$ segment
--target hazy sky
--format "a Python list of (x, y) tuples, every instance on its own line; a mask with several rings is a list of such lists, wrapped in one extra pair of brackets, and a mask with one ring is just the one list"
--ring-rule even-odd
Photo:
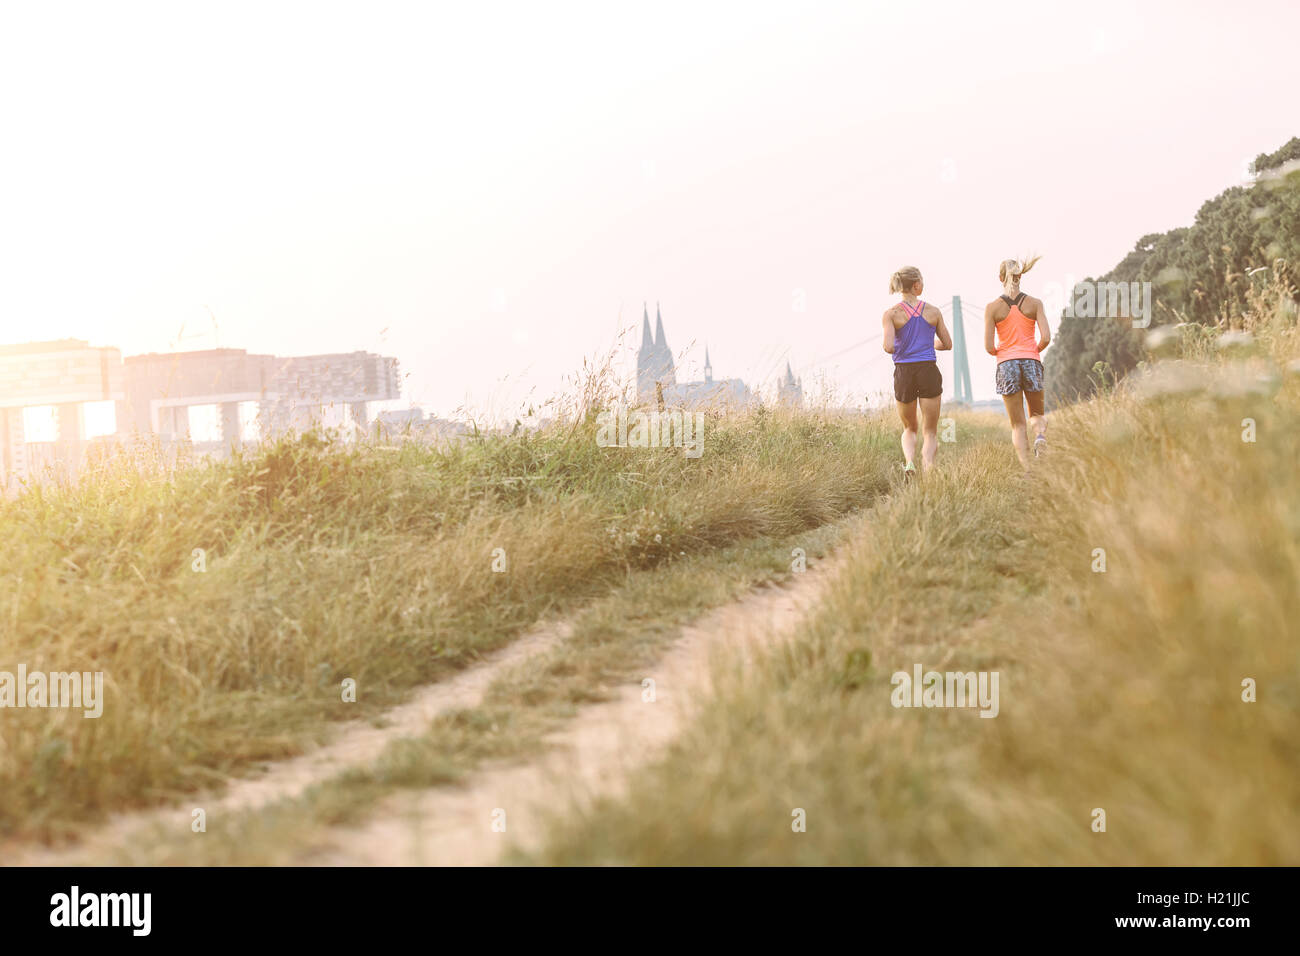
[(135, 352), (222, 346), (282, 354), (369, 349), (400, 358), (407, 397), (444, 416), (461, 406), (508, 415), (529, 393), (546, 398), (588, 357), (608, 352), (626, 327), (624, 364), (638, 342), (642, 301), (660, 302), (671, 347), (686, 356), (688, 378), (708, 343), (716, 375), (769, 386), (788, 358), (807, 386), (824, 375), (852, 403), (889, 388), (891, 363), (875, 342), (822, 360), (878, 333), (890, 272), (911, 263), (924, 271), (929, 302), (964, 297), (976, 398), (992, 397), (993, 362), (980, 347), (982, 305), (998, 293), (997, 262), (1035, 249), (1046, 257), (1024, 284), (1029, 291), (1111, 268), (1143, 234), (1190, 223), (1201, 202), (1242, 179), (1246, 162), (1300, 132), (1294, 49), (1300, 12), (1296, 2), (879, 3), (608, 3), (4, 4), (0, 20), (0, 343), (70, 336)]

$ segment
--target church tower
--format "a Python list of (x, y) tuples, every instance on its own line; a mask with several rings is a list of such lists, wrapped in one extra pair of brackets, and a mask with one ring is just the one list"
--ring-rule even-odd
[(656, 306), (656, 324), (655, 345), (658, 367), (660, 371), (658, 380), (665, 386), (676, 385), (674, 357), (666, 339), (659, 305), (657, 301)]
[(641, 403), (655, 400), (655, 384), (659, 383), (667, 387), (676, 383), (672, 353), (667, 344), (660, 311), (657, 302), (657, 318), (655, 331), (652, 335), (648, 318), (648, 307), (643, 306), (643, 323), (642, 340), (637, 359), (637, 398)]
[(796, 379), (789, 362), (787, 360), (787, 368), (784, 379), (778, 379), (778, 404), (790, 408), (802, 408), (804, 399), (801, 378)]
[[(740, 378), (727, 378), (719, 381), (714, 378), (710, 351), (706, 344), (702, 381), (679, 381), (676, 374), (674, 355), (667, 341), (660, 305), (656, 302), (656, 320), (652, 330), (647, 305), (643, 304), (642, 336), (637, 356), (636, 400), (638, 404), (654, 406), (659, 398), (658, 387), (662, 387), (664, 407), (698, 408), (743, 407), (753, 404), (755, 396)], [(802, 403), (802, 385), (794, 376), (788, 365), (786, 376), (792, 384), (792, 397), (797, 403)], [(779, 383), (785, 395), (785, 383)]]

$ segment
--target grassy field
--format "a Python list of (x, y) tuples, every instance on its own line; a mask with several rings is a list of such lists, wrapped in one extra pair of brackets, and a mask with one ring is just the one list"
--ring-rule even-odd
[[(209, 812), (206, 831), (200, 838), (171, 822), (160, 822), (77, 859), (81, 862), (118, 865), (266, 865), (311, 863), (328, 843), (330, 827), (356, 825), (373, 817), (376, 804), (397, 790), (456, 785), (485, 764), (527, 760), (545, 747), (544, 737), (578, 715), (582, 706), (607, 699), (612, 688), (635, 679), (651, 668), (684, 623), (759, 586), (791, 578), (791, 548), (800, 547), (812, 561), (860, 533), (892, 499), (887, 495), (865, 510), (782, 538), (758, 538), (693, 554), (650, 568), (629, 570), (609, 594), (591, 602), (571, 616), (572, 632), (552, 650), (504, 670), (488, 687), (481, 704), (440, 714), (421, 735), (396, 738), (373, 764), (354, 767), (306, 790), (251, 811)], [(866, 462), (884, 488), (897, 480), (895, 453), (890, 448)], [(995, 430), (981, 424), (973, 426), (988, 439)], [(966, 450), (945, 446), (945, 455), (961, 456)], [(959, 418), (963, 431), (972, 419)]]
[(823, 556), (869, 517), (870, 510), (781, 539), (757, 539), (693, 555), (656, 568), (629, 571), (621, 584), (572, 615), (572, 633), (555, 648), (504, 670), (487, 688), (479, 705), (440, 713), (421, 735), (396, 738), (372, 765), (355, 767), (296, 794), (253, 810), (208, 814), (206, 831), (201, 836), (163, 821), (78, 860), (101, 865), (311, 865), (334, 827), (357, 825), (372, 818), (378, 802), (395, 791), (457, 785), (486, 764), (527, 760), (545, 746), (543, 737), (575, 717), (583, 706), (605, 700), (616, 685), (639, 679), (676, 637), (679, 626), (758, 587), (780, 583), (791, 577), (791, 548), (801, 547), (811, 561)]
[[(520, 862), (676, 864), (1293, 864), (1300, 862), (1300, 624), (1300, 380), (1294, 311), (1265, 304), (1243, 324), (1254, 340), (1169, 332), (1155, 339), (1167, 356), (1109, 395), (1051, 416), (1051, 453), (1027, 482), (1017, 473), (1006, 438), (965, 434), (977, 447), (890, 504), (856, 544), (847, 570), (805, 632), (743, 673), (722, 670), (717, 697), (664, 759), (644, 769), (626, 799), (599, 802), (591, 812), (559, 811), (546, 852)], [(1000, 709), (992, 720), (969, 708), (895, 708), (891, 676), (918, 664), (927, 671), (998, 672)]]
[[(212, 819), (204, 840), (172, 832), (124, 848), (112, 863), (308, 863), (328, 827), (359, 821), (394, 790), (453, 784), (489, 760), (529, 758), (546, 735), (658, 655), (682, 622), (786, 573), (792, 545), (818, 555), (845, 537), (846, 516), (874, 503), (868, 520), (854, 520), (842, 573), (795, 636), (742, 669), (724, 667), (695, 722), (620, 795), (581, 811), (557, 807), (545, 850), (519, 863), (1271, 864), (1299, 862), (1300, 736), (1300, 475), (1300, 348), (1288, 291), (1274, 291), (1229, 335), (1184, 328), (1154, 334), (1152, 361), (1118, 388), (1050, 417), (1051, 453), (1023, 477), (997, 416), (962, 416), (935, 472), (900, 485), (896, 426), (889, 418), (763, 413), (709, 420), (699, 460), (674, 449), (600, 448), (595, 421), (447, 446), (344, 444), (313, 434), (225, 462), (164, 469), (155, 458), (111, 462), (74, 485), (45, 485), (0, 505), (0, 670), (103, 670), (108, 697), (99, 720), (62, 710), (4, 710), (0, 754), (0, 836), (56, 841), (110, 811), (173, 802), (264, 761), (302, 751), (340, 719), (375, 716), (413, 689), (461, 670), (539, 621), (565, 614), (572, 635), (542, 657), (500, 675), (479, 705), (439, 716), (423, 735), (395, 740), (379, 760), (258, 810)], [(976, 708), (895, 708), (892, 675), (921, 670), (999, 675), (997, 717), (982, 720)], [(342, 679), (357, 680), (358, 702), (342, 702)]]
[[(708, 420), (698, 460), (677, 449), (601, 448), (593, 420), (534, 434), (490, 436), (449, 447), (342, 445), (312, 434), (228, 462), (172, 469), (119, 459), (70, 486), (41, 486), (0, 505), (0, 671), (104, 671), (106, 705), (98, 720), (67, 710), (5, 710), (0, 761), (0, 835), (53, 839), (107, 811), (154, 804), (212, 785), (252, 764), (298, 752), (334, 721), (376, 713), (411, 689), (463, 668), (540, 619), (608, 594), (630, 574), (755, 539), (778, 537), (817, 527), (867, 503), (889, 486), (895, 438), (877, 420), (768, 414)], [(341, 681), (357, 681), (357, 703), (342, 703)], [(494, 553), (505, 557), (505, 571), (493, 572)]]

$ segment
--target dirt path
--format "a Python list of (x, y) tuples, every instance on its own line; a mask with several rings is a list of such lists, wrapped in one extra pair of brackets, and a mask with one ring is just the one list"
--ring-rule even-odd
[(62, 850), (22, 845), (4, 848), (2, 857), (6, 865), (74, 865), (87, 859), (98, 859), (161, 825), (177, 832), (189, 832), (194, 808), (202, 807), (209, 815), (253, 810), (278, 800), (295, 796), (347, 769), (371, 765), (391, 741), (424, 733), (436, 714), (445, 710), (477, 706), (486, 688), (504, 671), (530, 657), (547, 652), (567, 639), (571, 629), (567, 622), (555, 622), (536, 628), (472, 667), (447, 680), (420, 689), (410, 701), (385, 713), (375, 722), (345, 723), (330, 742), (296, 758), (270, 763), (260, 775), (233, 779), (221, 795), (196, 795), (180, 807), (114, 815), (103, 825), (84, 833), (78, 844)]
[[(539, 845), (545, 811), (603, 794), (616, 794), (638, 767), (670, 741), (709, 689), (713, 659), (724, 651), (727, 661), (744, 663), (746, 650), (786, 635), (819, 598), (839, 561), (818, 560), (785, 586), (765, 588), (705, 614), (696, 624), (684, 628), (666, 655), (643, 676), (654, 681), (654, 702), (644, 701), (641, 680), (615, 690), (612, 700), (585, 707), (561, 730), (548, 738), (548, 748), (528, 762), (489, 765), (470, 775), (463, 786), (403, 792), (380, 801), (362, 828), (329, 830), (301, 858), (306, 865), (476, 865), (496, 863), (508, 839), (527, 849)], [(538, 627), (465, 672), (420, 690), (410, 701), (381, 715), (378, 721), (343, 724), (330, 742), (299, 757), (269, 764), (261, 774), (232, 780), (221, 795), (198, 795), (175, 807), (115, 815), (102, 825), (82, 832), (78, 844), (58, 849), (22, 844), (0, 847), (4, 865), (76, 865), (116, 858), (124, 847), (147, 845), (159, 831), (189, 833), (193, 808), (202, 807), (208, 815), (246, 812), (298, 794), (349, 769), (372, 765), (392, 741), (424, 734), (438, 712), (479, 705), (488, 686), (508, 669), (561, 645), (572, 631), (568, 621)], [(506, 833), (493, 831), (493, 812), (506, 811)]]
[[(368, 825), (332, 832), (306, 856), (311, 863), (333, 865), (483, 865), (496, 863), (509, 844), (529, 851), (541, 845), (547, 812), (586, 804), (596, 795), (619, 795), (640, 768), (670, 741), (709, 692), (715, 665), (744, 666), (751, 650), (789, 634), (821, 596), (840, 562), (833, 559), (812, 565), (785, 587), (763, 589), (705, 615), (696, 624), (686, 627), (668, 653), (643, 676), (654, 681), (654, 702), (646, 702), (641, 680), (619, 688), (611, 700), (583, 708), (565, 728), (548, 738), (548, 749), (528, 762), (487, 767), (469, 776), (464, 786), (404, 792), (380, 801)], [(498, 827), (504, 810), (506, 831), (494, 830), (494, 819)]]

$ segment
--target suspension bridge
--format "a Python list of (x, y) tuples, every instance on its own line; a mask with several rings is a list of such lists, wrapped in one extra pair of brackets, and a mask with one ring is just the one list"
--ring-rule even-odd
[[(969, 405), (973, 403), (973, 396), (967, 342), (965, 333), (962, 301), (960, 295), (954, 295), (949, 303), (939, 306), (947, 321), (953, 339), (952, 358), (953, 362), (952, 391), (946, 400), (953, 403)], [(870, 345), (879, 346), (884, 332), (878, 333), (808, 363), (807, 368), (816, 369), (834, 360)], [(845, 378), (851, 381), (891, 356), (881, 351), (850, 372)], [(768, 374), (759, 380), (767, 379), (788, 356), (789, 348), (779, 349)]]

